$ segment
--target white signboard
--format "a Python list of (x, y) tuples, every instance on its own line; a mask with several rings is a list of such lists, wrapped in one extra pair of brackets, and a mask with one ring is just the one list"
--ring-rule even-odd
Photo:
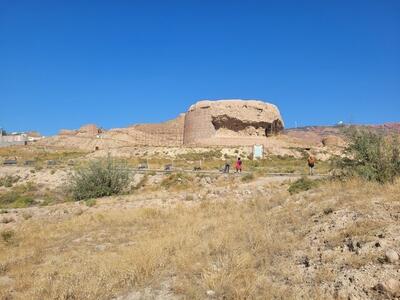
[(254, 145), (253, 148), (253, 158), (256, 159), (262, 159), (263, 157), (263, 145)]

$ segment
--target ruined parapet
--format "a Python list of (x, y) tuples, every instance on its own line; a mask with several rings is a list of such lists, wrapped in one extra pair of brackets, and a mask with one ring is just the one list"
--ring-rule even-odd
[(197, 103), (191, 106), (185, 117), (184, 130), (184, 137), (183, 141), (185, 145), (225, 145), (229, 146), (244, 145), (251, 145), (257, 143), (265, 144), (268, 136), (276, 134), (283, 130), (284, 126), (279, 110), (275, 105), (261, 101), (249, 100), (225, 100), (213, 101), (205, 100)]
[(84, 136), (95, 136), (101, 133), (102, 133), (102, 129), (101, 129), (94, 124), (87, 124), (78, 129), (77, 134), (77, 135)]
[(73, 136), (77, 134), (77, 131), (76, 130), (62, 129), (61, 129), (58, 134), (58, 135), (63, 136)]
[(175, 119), (160, 123), (137, 124), (126, 128), (110, 129), (104, 137), (118, 139), (127, 141), (134, 145), (143, 146), (169, 146), (178, 147), (183, 145), (183, 140), (184, 114), (182, 114)]
[(77, 136), (90, 137), (94, 137), (99, 134), (103, 132), (103, 130), (95, 125), (96, 124), (88, 124), (81, 127), (77, 130), (75, 130), (61, 129), (58, 134), (58, 135), (63, 136)]

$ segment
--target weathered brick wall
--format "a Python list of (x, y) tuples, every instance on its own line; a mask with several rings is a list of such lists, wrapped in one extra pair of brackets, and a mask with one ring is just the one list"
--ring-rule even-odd
[(208, 110), (194, 110), (186, 113), (185, 119), (184, 128), (183, 144), (196, 144), (200, 140), (209, 139), (214, 136), (216, 131), (212, 123), (211, 116)]
[(163, 123), (157, 124), (142, 124), (133, 126), (130, 131), (130, 135), (135, 137), (134, 139), (135, 143), (139, 145), (160, 146), (183, 146), (184, 124), (184, 113), (177, 118)]

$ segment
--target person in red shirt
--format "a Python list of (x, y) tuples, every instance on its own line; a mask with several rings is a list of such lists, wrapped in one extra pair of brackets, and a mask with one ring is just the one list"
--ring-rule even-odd
[(236, 172), (241, 172), (242, 170), (242, 162), (240, 157), (238, 157), (238, 158), (235, 165)]

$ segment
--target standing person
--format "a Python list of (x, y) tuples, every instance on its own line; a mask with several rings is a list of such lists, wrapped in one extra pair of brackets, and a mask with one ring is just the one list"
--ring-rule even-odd
[(236, 165), (235, 166), (236, 172), (241, 172), (242, 170), (242, 162), (240, 157), (239, 156), (236, 162)]
[(314, 168), (316, 160), (314, 156), (311, 154), (310, 154), (307, 161), (308, 162), (309, 170), (309, 174), (311, 177), (314, 173)]
[(230, 165), (230, 161), (227, 159), (225, 162), (224, 171), (223, 172), (225, 173), (229, 173)]

